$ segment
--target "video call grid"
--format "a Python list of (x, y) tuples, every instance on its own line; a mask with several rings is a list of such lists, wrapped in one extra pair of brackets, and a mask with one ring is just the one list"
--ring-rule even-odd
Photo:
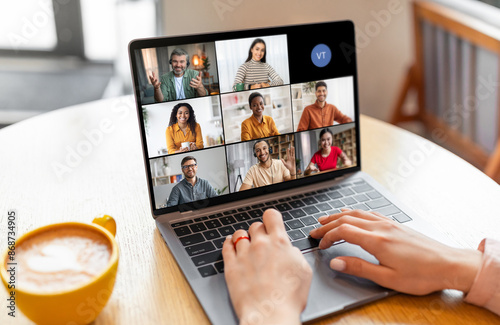
[[(244, 141), (239, 141), (229, 144), (226, 141), (226, 130), (224, 120), (225, 119), (222, 104), (222, 95), (229, 95), (238, 93), (238, 91), (232, 91), (232, 92), (212, 94), (207, 94), (207, 97), (213, 96), (218, 98), (218, 108), (220, 116), (222, 132), (222, 144), (209, 147), (205, 147), (195, 151), (206, 150), (210, 150), (223, 145), (225, 151), (226, 167), (229, 162), (227, 159), (227, 150), (228, 146), (241, 143), (248, 142), (255, 142), (256, 140), (262, 138), (256, 138)], [(288, 83), (289, 84), (272, 86), (264, 89), (271, 89), (285, 86), (288, 87), (289, 99), (290, 106), (289, 110), (292, 126), (293, 127), (292, 132), (280, 134), (285, 136), (288, 135), (294, 135), (299, 136), (303, 132), (307, 132), (313, 130), (301, 131), (302, 132), (295, 131), (296, 122), (295, 119), (298, 118), (293, 115), (294, 108), (293, 101), (292, 84)], [(170, 154), (160, 155), (156, 157), (149, 159), (151, 160), (161, 158), (174, 155), (183, 154), (181, 153)], [(216, 58), (216, 71), (217, 81), (219, 82), (220, 69), (217, 64), (217, 60)], [(171, 100), (171, 102), (189, 102), (190, 99), (185, 99), (183, 100)], [(142, 106), (147, 107), (153, 105), (157, 105), (160, 103), (154, 103), (148, 104), (146, 103)], [(227, 182), (229, 185), (229, 173), (227, 173)], [(214, 55), (217, 59), (217, 51), (215, 51)], [(295, 139), (292, 144), (296, 147)], [(296, 166), (296, 174), (299, 166)], [(333, 128), (336, 126), (333, 125), (329, 128)], [(263, 139), (268, 137), (262, 137)], [(231, 190), (228, 191), (231, 193)]]

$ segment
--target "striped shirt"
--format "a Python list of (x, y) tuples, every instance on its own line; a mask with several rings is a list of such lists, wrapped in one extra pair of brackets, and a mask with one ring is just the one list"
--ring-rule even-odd
[(283, 85), (283, 81), (273, 68), (269, 64), (258, 61), (251, 59), (251, 60), (241, 65), (237, 72), (233, 86), (233, 90), (236, 91), (236, 85), (240, 83), (245, 83), (245, 89), (250, 89), (250, 86), (255, 84), (262, 83), (268, 83), (273, 86)]

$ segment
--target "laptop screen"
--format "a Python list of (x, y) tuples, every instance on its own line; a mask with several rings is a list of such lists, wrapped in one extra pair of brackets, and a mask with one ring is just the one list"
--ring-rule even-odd
[(130, 43), (129, 52), (151, 202), (154, 215), (170, 212), (197, 209), (301, 186), (337, 177), (348, 172), (360, 170), (358, 119), (357, 75), (353, 23), (346, 21), (187, 36), (135, 40)]

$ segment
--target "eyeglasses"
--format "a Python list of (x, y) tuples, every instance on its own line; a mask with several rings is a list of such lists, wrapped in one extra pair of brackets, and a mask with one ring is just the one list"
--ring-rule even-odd
[(182, 169), (185, 170), (196, 167), (198, 165), (196, 164), (192, 164), (190, 165), (186, 165), (182, 166)]

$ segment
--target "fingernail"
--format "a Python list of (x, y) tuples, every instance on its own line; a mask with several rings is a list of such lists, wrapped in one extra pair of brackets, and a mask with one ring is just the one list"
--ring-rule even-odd
[(326, 216), (322, 216), (318, 218), (318, 222), (320, 222), (320, 223), (328, 217)]
[(230, 240), (232, 239), (232, 235), (228, 235), (226, 238), (226, 242), (228, 240)]
[(330, 263), (330, 267), (334, 270), (337, 271), (344, 271), (346, 268), (346, 262), (340, 259), (332, 259)]

